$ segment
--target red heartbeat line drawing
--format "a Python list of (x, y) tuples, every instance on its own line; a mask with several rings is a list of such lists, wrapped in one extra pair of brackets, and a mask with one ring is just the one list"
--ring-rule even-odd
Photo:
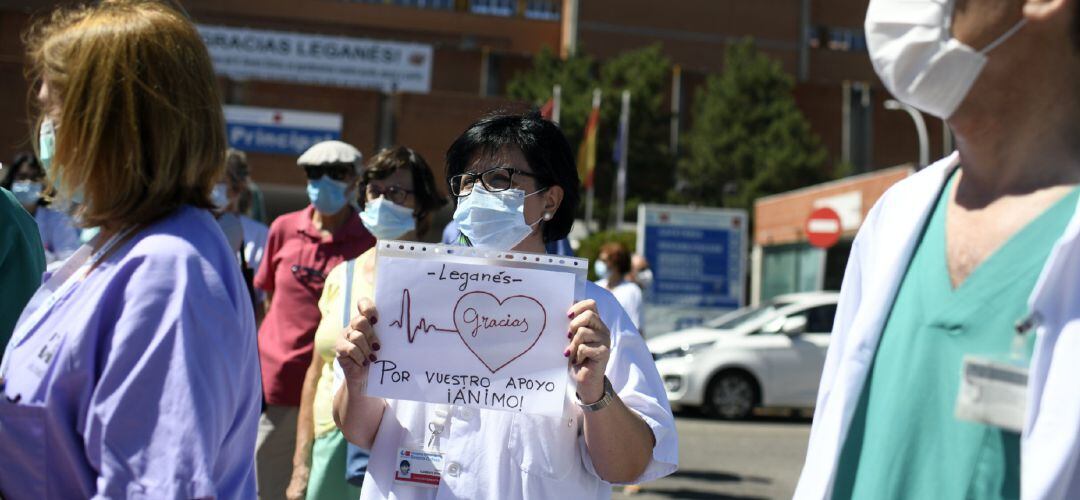
[(398, 320), (391, 322), (390, 326), (404, 329), (406, 331), (407, 339), (410, 344), (414, 343), (416, 336), (421, 332), (426, 334), (434, 331), (442, 333), (457, 334), (459, 330), (441, 328), (434, 324), (429, 324), (425, 318), (421, 318), (414, 328), (412, 320), (411, 294), (409, 289), (404, 289), (402, 293), (401, 309)]
[[(413, 324), (410, 289), (403, 289), (399, 317), (388, 326), (404, 329), (409, 344), (413, 344), (420, 333), (438, 333), (455, 334), (462, 340), (466, 347), (492, 374), (528, 353), (535, 346), (546, 329), (547, 321), (546, 309), (534, 298), (522, 295), (514, 295), (501, 300), (490, 293), (477, 291), (466, 293), (460, 297), (454, 307), (454, 328), (442, 328), (422, 317), (417, 323)], [(527, 310), (521, 318), (488, 316), (481, 312), (487, 310), (489, 305), (499, 308), (512, 301)], [(472, 328), (471, 335), (463, 335), (459, 320)], [(504, 328), (511, 328), (507, 333)], [(507, 336), (512, 331), (514, 335)]]

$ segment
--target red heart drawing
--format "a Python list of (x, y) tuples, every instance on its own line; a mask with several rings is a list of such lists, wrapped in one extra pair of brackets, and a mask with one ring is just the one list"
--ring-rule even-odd
[(537, 299), (522, 295), (515, 295), (502, 300), (487, 292), (476, 291), (465, 294), (458, 300), (454, 310), (454, 321), (459, 335), (467, 347), (490, 372), (494, 373), (527, 353), (538, 341), (546, 327), (546, 311)]

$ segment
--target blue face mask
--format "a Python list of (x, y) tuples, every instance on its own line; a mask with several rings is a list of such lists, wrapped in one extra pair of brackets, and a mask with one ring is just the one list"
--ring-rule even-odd
[(360, 215), (361, 220), (370, 233), (380, 240), (398, 238), (415, 229), (415, 218), (412, 210), (394, 203), (383, 197), (380, 197), (373, 201), (368, 201)]
[(41, 183), (33, 181), (15, 181), (12, 185), (11, 191), (19, 203), (24, 206), (29, 207), (37, 203), (41, 196), (42, 188)]
[(529, 235), (539, 220), (529, 225), (524, 217), (524, 202), (527, 195), (521, 189), (512, 189), (491, 193), (478, 184), (472, 188), (471, 194), (460, 199), (454, 214), (454, 220), (458, 225), (460, 231), (474, 247), (503, 251), (508, 251), (512, 249)]
[[(46, 117), (42, 122), (39, 131), (39, 139), (38, 158), (40, 163), (46, 174), (49, 173), (53, 165), (53, 159), (55, 156), (55, 125), (52, 119)], [(58, 196), (52, 201), (51, 208), (61, 211), (70, 211), (74, 204), (82, 204), (84, 201), (84, 195), (81, 187), (68, 196)], [(62, 185), (59, 176), (55, 180), (55, 186), (58, 187)]]
[(597, 259), (594, 263), (594, 271), (597, 276), (602, 279), (606, 279), (609, 274), (609, 270), (605, 262), (601, 260)]
[(39, 134), (39, 149), (38, 154), (40, 162), (47, 175), (52, 165), (52, 161), (55, 154), (55, 127), (53, 121), (49, 118), (45, 118), (40, 125)]
[(225, 209), (228, 204), (228, 186), (224, 183), (216, 183), (213, 188), (210, 195), (211, 202), (220, 210)]
[(324, 214), (334, 214), (340, 211), (347, 204), (346, 193), (348, 185), (344, 182), (332, 180), (329, 176), (323, 176), (317, 180), (308, 180), (307, 191), (310, 201), (318, 211)]

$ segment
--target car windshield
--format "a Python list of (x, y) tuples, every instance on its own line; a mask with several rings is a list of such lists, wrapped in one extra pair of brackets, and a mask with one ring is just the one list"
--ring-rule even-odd
[(791, 304), (791, 302), (785, 302), (770, 300), (757, 306), (740, 309), (724, 315), (706, 324), (707, 327), (718, 329), (734, 329), (744, 324), (754, 322), (760, 319), (772, 316), (779, 310)]

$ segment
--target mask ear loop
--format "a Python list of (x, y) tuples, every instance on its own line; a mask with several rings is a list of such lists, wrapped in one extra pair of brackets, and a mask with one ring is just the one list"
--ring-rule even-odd
[(980, 54), (985, 55), (992, 51), (995, 48), (1013, 36), (1021, 28), (1026, 25), (1027, 19), (1026, 18), (1019, 20), (1015, 25), (994, 41), (979, 51)]
[[(536, 221), (530, 224), (528, 222), (527, 225), (531, 228), (542, 222), (550, 221), (553, 216), (550, 212), (545, 211), (541, 217)], [(526, 198), (549, 189), (549, 187), (545, 187), (537, 190), (531, 193), (525, 195)]]

